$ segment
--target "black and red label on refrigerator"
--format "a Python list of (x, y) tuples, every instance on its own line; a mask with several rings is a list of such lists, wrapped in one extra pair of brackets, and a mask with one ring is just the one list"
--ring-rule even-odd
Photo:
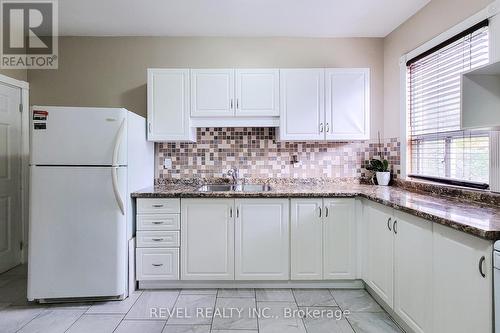
[(38, 121), (46, 121), (48, 117), (48, 111), (38, 110), (33, 110), (33, 120)]

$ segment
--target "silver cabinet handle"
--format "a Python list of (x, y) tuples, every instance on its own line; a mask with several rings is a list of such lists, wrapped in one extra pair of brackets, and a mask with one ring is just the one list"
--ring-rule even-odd
[(165, 223), (162, 221), (153, 221), (152, 224), (159, 225)]
[(239, 209), (237, 206), (236, 211), (236, 217), (239, 218)]
[(325, 217), (328, 217), (329, 213), (329, 211), (328, 207), (325, 207)]
[(233, 99), (231, 99), (230, 102), (230, 109), (233, 109)]
[(480, 274), (484, 279), (486, 276), (483, 270), (483, 265), (485, 261), (486, 258), (483, 256), (482, 256), (479, 261), (479, 270)]
[(154, 208), (161, 208), (165, 206), (162, 204), (155, 204), (151, 206)]
[(323, 133), (324, 131), (324, 127), (323, 123), (320, 123), (320, 133)]
[(393, 230), (395, 234), (399, 233), (397, 231), (397, 220), (395, 220), (393, 224)]
[(230, 208), (230, 218), (234, 217), (233, 216), (233, 210), (234, 209)]
[(319, 208), (319, 216), (321, 219), (322, 215), (322, 208), (321, 207), (317, 207)]
[(149, 133), (151, 133), (151, 123), (148, 124)]
[(152, 264), (152, 266), (159, 267), (163, 266), (163, 264)]
[(393, 218), (389, 218), (387, 222), (387, 226), (390, 232), (391, 231), (392, 231), (390, 223), (391, 223), (392, 219)]
[(329, 123), (326, 123), (326, 132), (329, 132)]
[(239, 109), (239, 99), (236, 99), (236, 109)]
[(152, 241), (156, 241), (157, 242), (162, 241), (165, 239), (161, 238), (153, 238)]

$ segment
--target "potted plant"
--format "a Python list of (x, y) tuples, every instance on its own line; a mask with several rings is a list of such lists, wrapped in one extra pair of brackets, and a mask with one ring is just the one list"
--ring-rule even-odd
[[(389, 164), (388, 160), (384, 159), (381, 150), (380, 152), (381, 143), (380, 132), (378, 132), (378, 145), (377, 149), (379, 157), (378, 159), (372, 158), (367, 164), (366, 169), (371, 171), (375, 173), (377, 180), (378, 185), (386, 186), (390, 183), (390, 178)], [(373, 177), (372, 180), (373, 182)]]
[(369, 165), (365, 168), (368, 170), (375, 172), (375, 173), (377, 180), (378, 185), (388, 186), (386, 185), (388, 185), (390, 181), (390, 177), (389, 164), (387, 160), (383, 159), (382, 160), (378, 159), (372, 159), (369, 161)]

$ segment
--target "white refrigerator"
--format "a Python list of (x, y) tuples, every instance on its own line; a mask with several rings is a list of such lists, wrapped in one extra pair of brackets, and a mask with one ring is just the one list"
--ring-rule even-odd
[(130, 192), (153, 185), (154, 177), (154, 146), (146, 138), (146, 119), (122, 108), (90, 108), (34, 106), (31, 111), (30, 204), (28, 279), (28, 300), (44, 302), (78, 299), (122, 299), (128, 296), (128, 276), (133, 267), (129, 268), (128, 247), (134, 231), (134, 214)]

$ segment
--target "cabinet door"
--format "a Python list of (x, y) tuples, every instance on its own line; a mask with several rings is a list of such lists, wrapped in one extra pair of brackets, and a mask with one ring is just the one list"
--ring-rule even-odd
[(323, 226), (321, 212), (323, 203), (322, 199), (291, 199), (291, 280), (321, 280), (323, 277), (323, 245), (322, 232)]
[(189, 69), (148, 69), (148, 140), (155, 141), (195, 141), (194, 130), (190, 126), (189, 119), (190, 107), (189, 73)]
[(181, 206), (181, 278), (185, 280), (234, 280), (234, 200), (230, 199), (182, 199)]
[(289, 280), (289, 199), (236, 199), (236, 208), (235, 247), (235, 275), (237, 280)]
[(356, 237), (355, 204), (355, 199), (351, 198), (344, 199), (324, 199), (323, 224), (323, 242), (324, 246), (323, 269), (323, 279), (354, 279), (356, 276)]
[(369, 203), (367, 207), (368, 209), (368, 246), (367, 251), (368, 271), (367, 273), (369, 286), (392, 308), (393, 304), (393, 259), (394, 249), (393, 244), (394, 238), (392, 230), (393, 217), (393, 210), (377, 204)]
[(191, 69), (191, 116), (195, 117), (216, 116), (234, 116), (235, 105), (234, 96), (234, 69)]
[[(477, 332), (492, 332), (492, 299), (493, 295), (492, 284), (493, 273), (492, 264), (492, 243), (442, 225), (435, 224), (433, 235), (433, 296), (433, 309), (434, 313), (433, 324), (433, 332), (452, 332), (456, 333)], [(485, 274), (483, 278), (481, 271)]]
[(324, 129), (324, 117), (325, 113), (324, 104), (324, 69), (282, 69), (280, 72), (280, 103), (281, 107), (280, 120), (280, 140), (324, 140), (325, 136)]
[(432, 257), (433, 253), (432, 248), (432, 222), (427, 221), (404, 213), (396, 212), (394, 232), (395, 246), (394, 311), (416, 332), (422, 333), (431, 331), (432, 323)]
[(369, 120), (370, 100), (370, 80), (369, 69), (326, 69), (326, 121), (325, 127), (327, 140), (360, 140), (369, 139), (370, 119)]
[(279, 70), (275, 69), (238, 69), (236, 72), (236, 116), (279, 116)]

